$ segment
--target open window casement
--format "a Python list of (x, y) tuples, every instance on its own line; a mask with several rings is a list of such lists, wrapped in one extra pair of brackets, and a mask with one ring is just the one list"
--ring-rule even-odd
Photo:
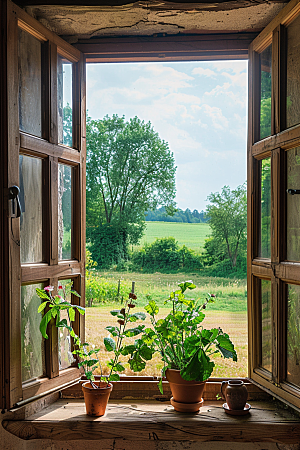
[[(58, 284), (72, 284), (74, 289), (81, 294), (81, 298), (68, 296), (72, 303), (84, 304), (85, 210), (85, 64), (83, 55), (76, 49), (52, 33), (14, 4), (8, 1), (2, 9), (6, 17), (7, 62), (5, 78), (6, 90), (5, 130), (7, 167), (4, 180), (7, 195), (4, 206), (6, 215), (3, 232), (4, 258), (9, 274), (2, 292), (2, 330), (4, 337), (4, 362), (5, 372), (2, 376), (4, 407), (9, 408), (27, 399), (66, 385), (80, 377), (80, 373), (72, 356), (72, 343), (67, 335), (58, 331), (54, 322), (48, 331), (49, 339), (44, 340), (39, 330), (41, 315), (37, 310), (41, 300), (36, 294), (36, 289), (51, 285), (57, 290)], [(83, 337), (85, 323), (76, 315), (75, 324), (76, 332)], [(20, 190), (18, 198), (9, 199), (11, 186), (18, 186)], [(18, 202), (22, 212), (20, 217), (16, 214)]]
[(251, 44), (249, 51), (249, 119), (248, 154), (248, 300), (249, 322), (249, 355), (250, 377), (253, 381), (287, 403), (300, 409), (300, 153), (300, 1), (291, 1), (281, 12)]

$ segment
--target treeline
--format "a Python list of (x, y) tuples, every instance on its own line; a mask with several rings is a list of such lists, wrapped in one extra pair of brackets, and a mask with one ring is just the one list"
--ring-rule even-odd
[(196, 208), (192, 211), (188, 208), (184, 211), (178, 208), (173, 213), (167, 212), (166, 207), (161, 207), (154, 210), (148, 210), (145, 214), (145, 221), (157, 221), (170, 222), (193, 223), (206, 223), (209, 219), (203, 210), (200, 213)]

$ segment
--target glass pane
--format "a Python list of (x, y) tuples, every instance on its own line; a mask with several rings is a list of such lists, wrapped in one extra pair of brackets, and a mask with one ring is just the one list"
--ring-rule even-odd
[(36, 288), (44, 289), (42, 284), (34, 284), (34, 285), (21, 286), (21, 315), (22, 319), (21, 334), (22, 366), (22, 382), (44, 375), (44, 356), (43, 339), (39, 327), (41, 320), (41, 314), (37, 312), (38, 308), (41, 303), (41, 299), (36, 294)]
[[(295, 195), (287, 194), (287, 260), (300, 261), (300, 195)], [(300, 189), (300, 147), (299, 147), (286, 151), (287, 157), (287, 189)]]
[(261, 161), (261, 230), (261, 234), (260, 251), (259, 256), (265, 258), (271, 258), (271, 240), (270, 236), (271, 232), (271, 158), (267, 158)]
[(42, 115), (41, 111), (42, 97), (42, 88), (41, 81), (42, 77), (41, 62), (41, 42), (31, 35), (19, 28), (18, 62), (19, 68), (19, 125), (20, 129), (36, 136), (42, 137)]
[(272, 67), (272, 45), (270, 45), (260, 54), (261, 74), (261, 84), (260, 107), (260, 139), (264, 138), (271, 135), (271, 89)]
[(288, 313), (287, 336), (287, 381), (288, 381), (297, 385), (300, 385), (300, 286), (294, 285), (288, 285)]
[[(71, 339), (68, 330), (65, 328), (59, 328), (59, 369), (61, 370), (67, 368), (75, 362), (74, 358), (71, 351)], [(59, 281), (58, 289), (59, 295), (63, 296), (63, 299), (71, 303), (71, 296), (70, 292), (73, 283), (71, 279), (66, 279), (68, 280), (63, 280)], [(62, 311), (60, 314), (60, 320), (66, 319), (69, 324), (69, 320), (68, 316), (67, 311)]]
[(72, 169), (70, 166), (59, 164), (59, 168), (58, 175), (59, 173), (58, 184), (58, 239), (59, 259), (62, 260), (67, 259), (71, 259), (72, 255), (71, 251), (72, 245)]
[(67, 60), (58, 54), (57, 77), (58, 108), (58, 142), (67, 146), (72, 147), (72, 63)]
[(300, 15), (287, 27), (287, 101), (286, 99), (287, 111), (286, 117), (287, 123), (287, 128), (300, 123), (300, 39), (299, 35), (300, 23)]
[(268, 280), (261, 280), (261, 315), (262, 319), (261, 344), (261, 366), (272, 373), (272, 329), (271, 306), (271, 282)]
[(22, 210), (22, 214), (20, 220), (20, 237), (21, 259), (21, 263), (31, 263), (43, 261), (42, 242), (42, 161), (43, 160), (23, 155), (19, 155), (20, 201)]

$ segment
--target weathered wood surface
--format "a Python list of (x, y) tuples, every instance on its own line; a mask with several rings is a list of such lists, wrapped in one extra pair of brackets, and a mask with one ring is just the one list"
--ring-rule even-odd
[(210, 402), (203, 406), (199, 414), (189, 414), (175, 413), (171, 404), (149, 401), (110, 401), (105, 417), (93, 418), (86, 415), (83, 400), (59, 400), (42, 411), (33, 415), (22, 421), (16, 420), (3, 421), (3, 426), (6, 430), (22, 439), (87, 440), (115, 439), (143, 441), (153, 440), (174, 441), (193, 441), (256, 442), (272, 442), (295, 443), (300, 441), (300, 421), (287, 410), (277, 408), (273, 403), (261, 402), (253, 402), (251, 412), (246, 416), (237, 417), (227, 415), (222, 408), (222, 402)]

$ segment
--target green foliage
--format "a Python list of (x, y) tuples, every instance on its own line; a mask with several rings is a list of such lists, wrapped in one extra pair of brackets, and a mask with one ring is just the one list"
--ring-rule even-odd
[(86, 278), (86, 300), (89, 306), (100, 304), (111, 303), (117, 301), (121, 302), (122, 298), (126, 298), (127, 293), (130, 289), (129, 284), (119, 280), (120, 284), (119, 285), (118, 281), (109, 280), (100, 276), (95, 272), (90, 271), (90, 272), (87, 271), (88, 274)]
[(100, 268), (108, 268), (112, 265), (128, 259), (127, 232), (126, 227), (120, 227), (117, 225), (109, 224), (105, 224), (92, 228), (93, 227), (87, 229), (87, 238), (90, 242), (90, 250), (93, 258), (97, 263)]
[(212, 235), (206, 243), (205, 246), (206, 253), (205, 257), (208, 263), (215, 263), (229, 259), (231, 265), (231, 269), (236, 267), (237, 263), (238, 257), (245, 255), (246, 249), (247, 210), (246, 189), (246, 185), (240, 185), (235, 190), (231, 190), (228, 185), (223, 187), (221, 193), (211, 193), (208, 197), (210, 203), (207, 207), (207, 213), (212, 231)]
[(208, 217), (206, 215), (204, 211), (199, 212), (196, 209), (192, 211), (188, 208), (184, 211), (179, 208), (171, 210), (165, 207), (161, 207), (155, 210), (149, 210), (145, 213), (146, 221), (159, 221), (168, 222), (191, 223), (203, 223), (208, 221)]
[[(181, 376), (187, 380), (191, 380), (204, 381), (210, 377), (213, 371), (214, 363), (211, 359), (212, 356), (218, 354), (225, 358), (231, 358), (237, 362), (237, 355), (233, 345), (228, 335), (223, 332), (221, 328), (215, 328), (208, 330), (203, 327), (203, 322), (205, 318), (204, 310), (206, 309), (207, 304), (214, 302), (214, 296), (209, 294), (204, 303), (186, 298), (185, 293), (186, 290), (192, 290), (196, 288), (192, 281), (188, 281), (179, 284), (179, 289), (171, 293), (169, 298), (164, 304), (171, 303), (171, 308), (169, 313), (163, 318), (157, 319), (157, 315), (159, 311), (157, 304), (152, 299), (145, 308), (151, 318), (152, 328), (144, 328), (141, 340), (152, 353), (159, 351), (164, 365), (164, 373), (167, 368), (180, 370)], [(137, 358), (141, 353), (137, 350), (135, 357)], [(163, 386), (160, 382), (160, 390)]]
[(131, 260), (132, 266), (132, 270), (137, 271), (141, 271), (149, 273), (159, 271), (168, 273), (167, 272), (181, 271), (182, 272), (194, 270), (199, 270), (202, 266), (201, 257), (192, 250), (184, 246), (180, 248), (173, 237), (157, 239), (150, 245), (146, 244), (144, 246), (140, 251), (135, 251), (132, 255)]
[[(146, 123), (136, 117), (126, 122), (124, 117), (113, 115), (110, 119), (107, 115), (101, 120), (87, 119), (87, 227), (111, 225), (120, 233), (117, 237), (119, 249), (111, 249), (104, 259), (101, 258), (102, 249), (95, 253), (98, 246), (103, 241), (91, 232), (91, 240), (94, 246), (91, 250), (94, 258), (99, 264), (109, 265), (112, 258), (113, 263), (118, 263), (120, 258), (126, 259), (126, 243), (137, 243), (143, 232), (144, 226), (144, 212), (149, 209), (155, 209), (158, 204), (168, 207), (174, 207), (175, 189), (175, 173), (176, 169), (173, 155), (168, 146), (153, 129), (150, 122)], [(112, 246), (114, 246), (115, 236), (108, 233), (107, 238)], [(124, 241), (119, 243), (119, 238)]]

